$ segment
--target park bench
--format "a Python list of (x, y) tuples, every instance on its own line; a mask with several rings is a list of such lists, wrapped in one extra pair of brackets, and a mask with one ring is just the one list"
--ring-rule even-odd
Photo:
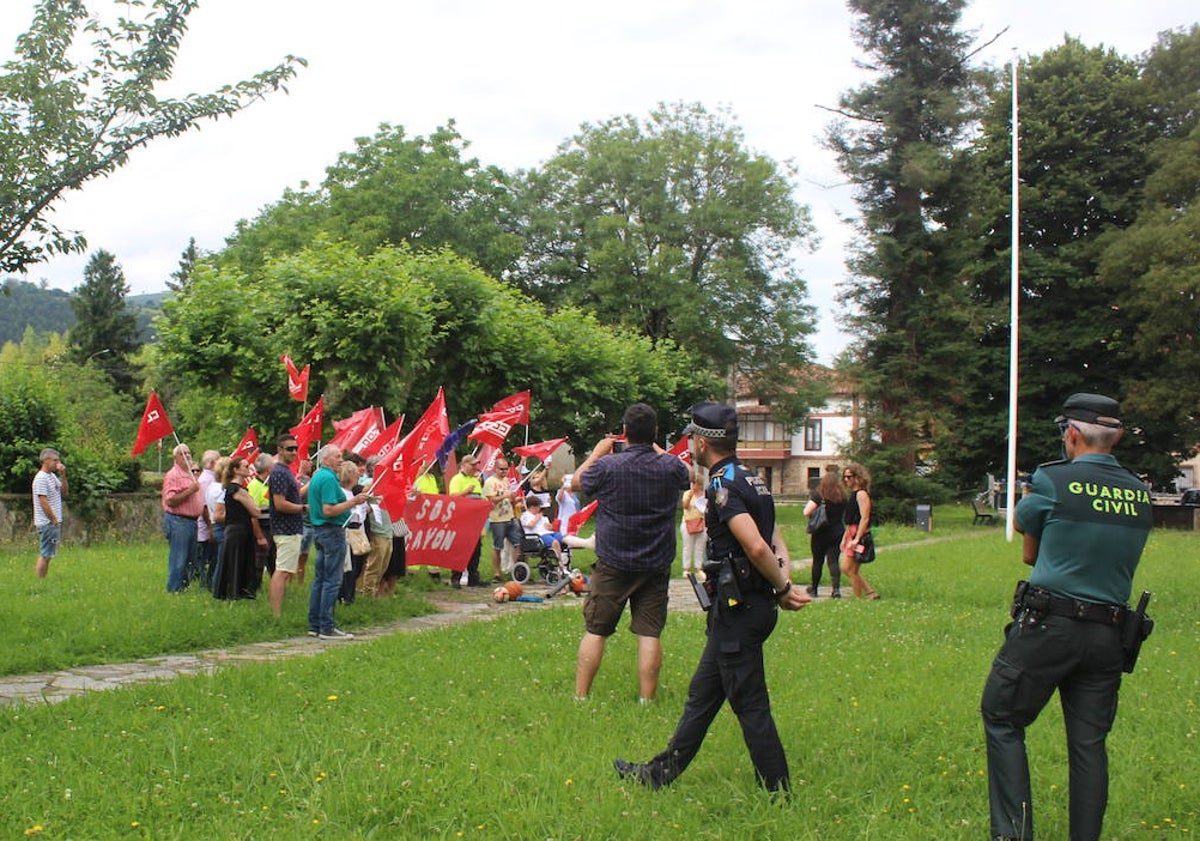
[(972, 506), (974, 513), (972, 524), (977, 525), (981, 524), (988, 525), (992, 524), (996, 518), (996, 512), (989, 508), (982, 498), (977, 497), (972, 499)]

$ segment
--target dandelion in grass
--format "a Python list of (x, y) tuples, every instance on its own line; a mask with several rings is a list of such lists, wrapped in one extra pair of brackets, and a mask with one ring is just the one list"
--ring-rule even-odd
[(326, 700), (329, 702), (336, 702), (338, 699), (338, 695), (334, 694), (330, 694), (332, 695), (327, 696)]
[(28, 836), (32, 836), (37, 835), (43, 832), (43, 827), (40, 825), (35, 825), (24, 830), (24, 835)]
[(131, 828), (137, 828), (140, 826), (140, 822), (135, 820), (130, 823)]

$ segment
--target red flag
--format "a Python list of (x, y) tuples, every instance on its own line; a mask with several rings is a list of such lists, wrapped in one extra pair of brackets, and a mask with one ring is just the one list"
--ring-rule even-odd
[(300, 461), (308, 459), (310, 446), (313, 441), (320, 441), (323, 425), (324, 400), (322, 395), (314, 406), (297, 425), (289, 430), (296, 440), (298, 447), (298, 457), (293, 464), (294, 471), (298, 471)]
[(544, 463), (548, 462), (552, 453), (560, 447), (567, 440), (566, 436), (548, 441), (513, 448), (513, 453), (522, 457), (533, 457)]
[(569, 517), (567, 525), (567, 534), (575, 535), (592, 515), (598, 507), (598, 500), (594, 500), (582, 509)]
[(461, 573), (466, 567), (479, 540), (479, 535), (492, 506), (485, 500), (460, 496), (430, 495), (417, 495), (401, 512), (412, 533), (406, 540), (407, 560), (413, 564), (438, 566)]
[(415, 440), (410, 432), (375, 468), (371, 488), (371, 494), (382, 497), (381, 504), (394, 520), (403, 517), (409, 494), (420, 468), (419, 463), (414, 463), (412, 457)]
[(259, 453), (261, 452), (256, 432), (252, 425), (250, 426), (239, 444), (230, 455), (230, 458), (242, 457), (253, 463)]
[(497, 412), (515, 408), (520, 412), (516, 419), (513, 423), (528, 425), (530, 420), (530, 412), (531, 392), (528, 390), (515, 393), (501, 400), (494, 404), (492, 411)]
[(498, 447), (502, 446), (505, 439), (511, 430), (519, 421), (519, 417), (523, 411), (527, 414), (527, 410), (519, 406), (515, 406), (482, 413), (479, 417), (479, 421), (468, 436), (468, 440), (476, 440)]
[(300, 402), (305, 402), (307, 398), (309, 382), (310, 365), (306, 365), (302, 371), (298, 371), (288, 354), (281, 355), (281, 360), (286, 366), (288, 374), (288, 391), (291, 398)]
[(152, 390), (147, 402), (132, 451), (133, 456), (140, 455), (149, 444), (160, 440), (164, 437), (173, 433), (174, 429), (156, 392)]
[[(489, 476), (493, 473), (495, 460), (501, 454), (501, 450), (493, 444), (485, 443), (477, 453), (479, 470), (482, 476)], [(448, 473), (444, 475), (453, 475)]]
[(440, 386), (436, 397), (416, 423), (404, 441), (412, 440), (411, 451), (411, 458), (413, 462), (422, 466), (435, 458), (437, 449), (450, 431), (443, 390)]
[(386, 425), (382, 408), (370, 407), (355, 412), (348, 418), (333, 422), (335, 433), (329, 443), (344, 451), (359, 452), (375, 440), (382, 432)]
[(359, 454), (364, 458), (368, 459), (375, 456), (384, 457), (400, 442), (400, 431), (406, 416), (402, 414), (390, 425), (385, 429), (371, 442), (364, 447)]
[(688, 445), (690, 439), (690, 435), (683, 435), (667, 452), (678, 457), (684, 464), (692, 466), (692, 459)]

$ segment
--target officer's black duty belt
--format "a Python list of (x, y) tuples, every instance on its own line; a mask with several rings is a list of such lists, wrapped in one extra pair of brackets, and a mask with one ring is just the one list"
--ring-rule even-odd
[(1058, 597), (1041, 588), (1030, 587), (1025, 592), (1020, 606), (1038, 613), (1062, 616), (1078, 620), (1110, 625), (1120, 625), (1127, 611), (1126, 607), (1107, 604), (1093, 603)]

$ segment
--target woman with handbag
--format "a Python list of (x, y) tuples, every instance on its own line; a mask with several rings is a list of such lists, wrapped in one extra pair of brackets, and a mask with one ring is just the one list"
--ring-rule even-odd
[(870, 533), (872, 502), (869, 491), (870, 475), (866, 468), (856, 463), (850, 463), (844, 468), (842, 477), (848, 491), (844, 520), (846, 526), (841, 545), (843, 558), (842, 569), (851, 580), (853, 593), (856, 597), (876, 600), (881, 597), (858, 571), (866, 556), (873, 560), (873, 538)]
[[(826, 470), (803, 512), (809, 518), (810, 546), (812, 560), (811, 573), (811, 585), (806, 589), (811, 597), (816, 598), (822, 575), (823, 568), (827, 563), (832, 587), (831, 598), (841, 598), (840, 585), (841, 571), (839, 559), (844, 531), (844, 519), (847, 497), (845, 490), (840, 483), (836, 465), (830, 465)], [(814, 517), (823, 505), (824, 509), (823, 523), (813, 529)]]
[(683, 511), (681, 524), (682, 568), (684, 576), (689, 572), (700, 572), (705, 561), (707, 542), (707, 535), (705, 525), (705, 511), (707, 502), (701, 480), (693, 475), (690, 489), (684, 492), (682, 500)]

